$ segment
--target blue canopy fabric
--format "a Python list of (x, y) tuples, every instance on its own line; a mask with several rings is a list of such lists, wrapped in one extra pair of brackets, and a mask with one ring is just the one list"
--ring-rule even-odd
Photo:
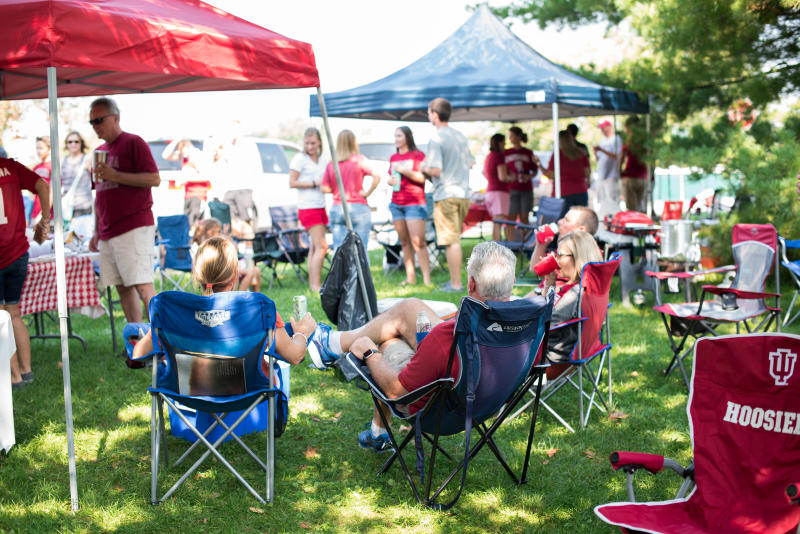
[[(444, 97), (454, 106), (450, 121), (472, 121), (483, 120), (508, 121), (552, 119), (552, 103), (559, 103), (559, 117), (638, 113), (648, 113), (648, 107), (634, 92), (601, 85), (581, 77), (546, 59), (515, 35), (483, 4), (462, 27), (433, 50), (412, 64), (384, 78), (360, 87), (324, 95), (328, 116), (386, 120), (427, 121), (427, 105), (433, 98)], [(316, 97), (310, 99), (310, 116), (320, 116), (321, 112)]]

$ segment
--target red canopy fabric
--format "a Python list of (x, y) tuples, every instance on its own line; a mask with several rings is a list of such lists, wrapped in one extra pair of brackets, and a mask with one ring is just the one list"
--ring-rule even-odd
[(116, 93), (149, 93), (311, 87), (320, 86), (312, 45), (288, 38), (234, 16), (198, 0), (0, 0), (0, 18), (3, 22), (3, 30), (0, 34), (0, 99), (47, 98), (46, 67), (57, 67), (59, 97), (104, 95)]

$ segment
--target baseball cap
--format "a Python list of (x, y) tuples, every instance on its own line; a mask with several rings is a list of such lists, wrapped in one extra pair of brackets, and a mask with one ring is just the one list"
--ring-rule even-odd
[(599, 128), (603, 128), (607, 126), (611, 126), (612, 124), (611, 122), (607, 120), (604, 120), (600, 122), (599, 121), (598, 126)]

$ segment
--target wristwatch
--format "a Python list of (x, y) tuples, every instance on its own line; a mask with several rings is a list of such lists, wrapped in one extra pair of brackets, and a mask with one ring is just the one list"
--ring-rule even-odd
[(366, 363), (368, 359), (369, 358), (374, 354), (382, 352), (380, 350), (371, 348), (366, 351), (362, 354), (362, 361)]

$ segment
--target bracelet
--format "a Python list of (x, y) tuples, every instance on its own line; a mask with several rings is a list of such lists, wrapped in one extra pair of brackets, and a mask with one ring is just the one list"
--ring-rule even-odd
[(304, 339), (304, 343), (307, 347), (309, 341), (308, 337), (304, 334), (301, 332), (295, 332), (291, 338), (293, 342), (295, 337), (295, 336), (299, 335), (303, 337)]

